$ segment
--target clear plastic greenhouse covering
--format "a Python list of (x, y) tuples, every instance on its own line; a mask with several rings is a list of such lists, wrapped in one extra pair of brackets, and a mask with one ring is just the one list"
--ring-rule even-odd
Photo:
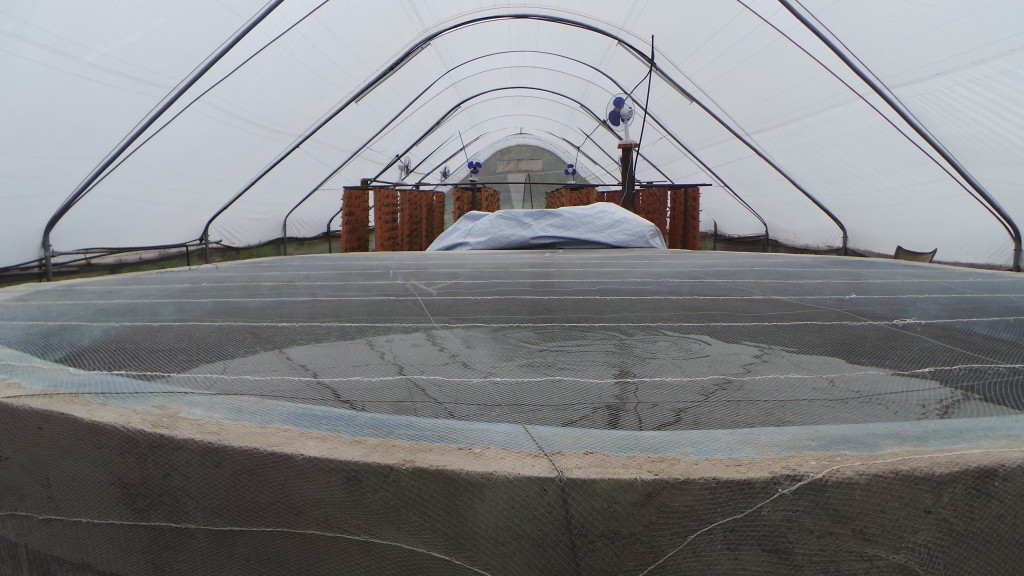
[[(1024, 117), (1020, 114), (1024, 92), (1024, 6), (1020, 2), (763, 0), (634, 2), (581, 0), (516, 3), (477, 0), (375, 3), (307, 0), (263, 1), (137, 0), (96, 4), (41, 0), (11, 0), (0, 5), (0, 66), (6, 83), (0, 101), (4, 129), (0, 147), (0, 268), (43, 258), (45, 230), (57, 258), (76, 250), (173, 245), (205, 239), (233, 246), (253, 245), (286, 235), (313, 236), (336, 228), (340, 189), (383, 171), (382, 179), (399, 180), (395, 157), (406, 153), (424, 162), (406, 181), (438, 182), (437, 174), (422, 173), (452, 154), (480, 155), (526, 136), (600, 177), (617, 173), (613, 152), (617, 136), (598, 126), (611, 95), (632, 91), (637, 106), (648, 104), (638, 179), (712, 183), (703, 193), (701, 227), (727, 235), (765, 235), (792, 246), (891, 254), (897, 245), (922, 251), (938, 248), (939, 260), (1011, 268), (1024, 216)], [(127, 138), (149, 118), (156, 120), (128, 144)], [(647, 86), (651, 39), (656, 70)]]

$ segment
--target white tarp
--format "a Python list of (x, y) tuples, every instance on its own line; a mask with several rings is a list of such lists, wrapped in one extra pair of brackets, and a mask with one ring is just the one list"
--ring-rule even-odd
[[(699, 102), (692, 103), (658, 73), (651, 83), (639, 179), (713, 184), (702, 192), (701, 230), (734, 235), (762, 234), (800, 248), (838, 248), (842, 243), (841, 221), (852, 249), (890, 255), (897, 244), (922, 252), (937, 248), (939, 261), (1009, 266), (1013, 247), (1010, 233), (971, 186), (806, 27), (775, 0), (624, 2), (620, 0), (552, 0), (536, 5), (483, 0), (396, 1), (386, 6), (330, 0), (285, 0), (157, 121), (110, 172), (57, 222), (51, 238), (57, 252), (99, 247), (146, 247), (196, 241), (209, 223), (210, 239), (244, 247), (287, 235), (308, 237), (338, 228), (340, 188), (374, 176), (405, 151), (424, 162), (406, 181), (439, 181), (435, 167), (451, 156), (455, 180), (464, 176), (464, 156), (482, 155), (528, 137), (609, 181), (617, 172), (617, 137), (599, 125), (611, 95), (634, 87), (637, 101), (647, 102), (646, 66), (625, 44), (647, 55), (653, 35), (656, 63)], [(10, 0), (0, 4), (0, 126), (0, 267), (40, 259), (43, 227), (76, 187), (161, 100), (264, 5), (264, 0), (129, 0), (86, 4), (60, 0)], [(1024, 4), (1018, 1), (802, 0), (800, 11), (833, 37), (958, 160), (1011, 217), (1024, 223), (1024, 114)], [(286, 156), (259, 182), (249, 183), (311, 129), (427, 36), (453, 26)], [(380, 177), (399, 180), (394, 164)]]
[(428, 247), (428, 251), (465, 250), (501, 250), (547, 248), (570, 249), (593, 248), (666, 248), (664, 239), (658, 228), (647, 220), (612, 203), (600, 202), (587, 206), (577, 206), (552, 209), (518, 210), (502, 210), (493, 213), (477, 211), (467, 213), (444, 232)]

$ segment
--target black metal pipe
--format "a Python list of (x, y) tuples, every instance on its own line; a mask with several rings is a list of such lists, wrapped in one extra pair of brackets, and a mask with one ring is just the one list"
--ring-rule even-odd
[[(417, 101), (447, 75), (465, 65), (486, 58), (507, 54), (540, 54), (570, 61), (583, 66), (601, 75), (614, 85), (620, 93), (628, 93), (627, 89), (613, 77), (599, 68), (581, 60), (564, 55), (545, 51), (531, 50), (509, 50), (494, 52), (463, 61), (442, 73), (369, 138), (305, 195), (287, 212), (282, 224), (282, 235), (287, 239), (287, 222), (292, 213), (315, 194), (324, 184), (332, 178), (367, 147)], [(765, 229), (765, 237), (769, 236), (768, 225), (762, 216), (748, 203), (712, 168), (707, 164), (675, 134), (640, 102), (630, 96), (631, 100), (643, 110), (648, 118), (683, 151), (706, 172), (718, 181), (721, 186), (762, 224)], [(593, 158), (585, 154), (586, 157), (604, 170)], [(579, 148), (567, 140), (574, 148)], [(618, 163), (615, 159), (609, 156), (612, 161)]]
[(411, 47), (342, 104), (336, 107), (266, 167), (212, 216), (205, 226), (202, 237), (207, 237), (213, 221), (250, 189), (311, 137), (350, 105), (364, 97), (392, 74), (407, 63), (435, 39), (458, 29), (491, 21), (506, 20), (536, 20), (583, 29), (612, 39), (629, 50), (658, 73), (660, 77), (685, 97), (696, 104), (770, 166), (827, 215), (841, 229), (843, 236), (843, 249), (845, 254), (848, 241), (848, 235), (845, 227), (840, 220), (819, 201), (742, 135), (680, 85), (658, 65), (653, 62), (644, 52), (626, 40), (601, 28), (571, 19), (547, 15), (521, 13), (478, 17), (456, 23), (427, 35)]
[[(598, 121), (598, 124), (605, 128), (609, 133), (618, 139), (617, 134), (602, 121), (593, 111), (593, 110), (576, 100), (569, 98), (581, 108), (590, 114), (591, 118)], [(668, 181), (671, 181), (671, 177), (661, 170), (659, 166), (644, 155), (639, 156), (660, 175)], [(530, 87), (527, 89), (531, 89), (550, 92), (568, 99), (567, 96), (559, 92), (555, 92), (540, 88)], [(490, 92), (524, 87), (502, 87), (483, 92), (479, 94), (485, 94)], [(390, 163), (373, 180), (378, 180), (381, 175), (397, 161), (397, 157)], [(609, 159), (615, 164), (617, 165), (619, 161), (610, 155), (608, 155)], [(508, 116), (516, 116), (518, 117), (531, 116), (533, 115), (521, 114), (511, 114)], [(502, 116), (498, 116), (490, 118), (492, 119), (504, 117)], [(576, 145), (572, 143), (569, 144), (575, 149)], [(590, 140), (600, 147), (592, 138)], [(598, 166), (604, 170), (604, 168), (598, 164)], [(588, 158), (593, 159), (589, 156), (585, 156)]]
[[(560, 121), (539, 116), (515, 113), (513, 114), (494, 116), (486, 121), (502, 118), (507, 116), (526, 117), (534, 117), (541, 118), (548, 123), (553, 123), (572, 128), (572, 126)], [(526, 135), (539, 140), (546, 140), (548, 139), (531, 131), (523, 132), (521, 126), (518, 131), (508, 136), (515, 136)], [(584, 155), (585, 158), (593, 163), (596, 168), (603, 171), (614, 179), (617, 177), (589, 155)], [(566, 142), (575, 150), (577, 145), (562, 137), (545, 130), (535, 129), (538, 132), (542, 132), (549, 135), (552, 139), (560, 139)], [(498, 131), (489, 131), (484, 134), (491, 134)], [(472, 106), (464, 106), (463, 110), (470, 108)], [(609, 157), (612, 162), (616, 161)]]
[[(548, 55), (571, 61), (582, 65), (600, 74), (610, 81), (621, 91), (625, 91), (624, 87), (612, 77), (598, 68), (587, 63), (570, 57), (550, 52), (526, 50), (510, 50), (490, 53), (467, 60), (443, 72), (407, 104), (371, 137), (349, 155), (344, 161), (294, 205), (285, 216), (282, 226), (283, 236), (287, 237), (287, 221), (291, 214), (303, 203), (315, 194), (319, 188), (332, 178), (345, 166), (358, 155), (403, 114), (420, 98), (447, 75), (461, 67), (478, 60), (499, 55), (518, 53), (532, 53)], [(666, 134), (671, 138), (678, 143), (678, 138), (671, 134)], [(420, 165), (427, 159), (423, 159), (416, 167)], [(498, 69), (488, 69), (485, 73)], [(659, 122), (659, 127), (667, 131)], [(584, 78), (576, 77), (581, 80), (588, 81)], [(667, 178), (660, 170), (658, 171)]]
[(441, 166), (452, 160), (457, 155), (465, 150), (474, 143), (483, 137), (486, 134), (482, 134), (471, 140), (468, 144), (462, 144), (459, 149), (458, 149), (432, 168), (431, 170), (426, 172), (423, 177), (414, 184), (421, 185), (426, 178), (426, 176), (441, 168)]
[[(496, 92), (510, 90), (528, 90), (551, 94), (573, 102), (581, 109), (586, 112), (601, 126), (618, 141), (618, 135), (591, 109), (580, 101), (563, 93), (551, 89), (529, 86), (508, 86), (489, 89), (475, 94), (460, 101), (454, 105), (412, 143), (379, 171), (372, 179), (376, 181), (400, 158), (406, 155), (428, 136), (438, 129), (440, 125), (447, 121), (452, 114), (466, 103), (484, 95)], [(642, 158), (653, 168), (670, 182), (671, 178), (645, 156), (641, 154)]]
[(42, 241), (47, 277), (48, 281), (52, 280), (52, 248), (50, 237), (53, 229), (60, 220), (104, 171), (108, 168), (161, 116), (225, 55), (240, 41), (281, 4), (284, 0), (271, 0), (239, 30), (238, 30), (165, 98), (162, 103), (152, 110), (148, 114), (116, 148), (86, 177), (51, 217), (45, 226)]
[(322, 2), (254, 52), (181, 108), (163, 124), (159, 126), (135, 147), (125, 153), (80, 196), (72, 203), (72, 207), (86, 195), (94, 189), (144, 146), (169, 126), (196, 103), (216, 88), (277, 41), (290, 32), (328, 3), (331, 0), (323, 0)]
[(625, 209), (635, 213), (636, 211), (634, 199), (635, 175), (634, 170), (633, 153), (636, 148), (631, 145), (620, 146), (621, 154), (621, 176), (622, 198), (620, 204)]
[(1003, 224), (1009, 228), (1014, 247), (1012, 269), (1017, 272), (1021, 271), (1022, 245), (1021, 231), (1013, 219), (987, 191), (928, 130), (870, 76), (856, 63), (830, 38), (805, 16), (795, 8), (789, 0), (778, 0), (782, 5), (838, 57), (923, 139), (944, 159), (999, 216), (1003, 220)]
[[(566, 143), (572, 146), (576, 149), (578, 153), (582, 155), (593, 164), (600, 167), (603, 170), (610, 176), (614, 178), (614, 174), (613, 174), (607, 170), (584, 150), (582, 150), (582, 145), (577, 145), (566, 138), (558, 136), (560, 138)], [(556, 136), (553, 133), (552, 136)], [(535, 181), (530, 183), (536, 183)]]

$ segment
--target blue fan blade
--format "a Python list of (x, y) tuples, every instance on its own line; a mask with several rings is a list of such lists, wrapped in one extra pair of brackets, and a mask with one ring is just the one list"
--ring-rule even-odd
[(625, 103), (625, 99), (622, 97), (615, 97), (613, 100), (613, 107), (618, 110), (622, 108), (623, 107)]
[(569, 163), (568, 165), (567, 163), (567, 168), (570, 169), (574, 169), (575, 167), (575, 165), (571, 163)]
[(570, 173), (568, 169), (566, 169), (565, 171), (564, 169), (564, 174), (568, 176), (569, 174), (570, 176)]
[(609, 122), (614, 126), (620, 126), (621, 122), (621, 117), (618, 109), (614, 109), (609, 112), (608, 117)]

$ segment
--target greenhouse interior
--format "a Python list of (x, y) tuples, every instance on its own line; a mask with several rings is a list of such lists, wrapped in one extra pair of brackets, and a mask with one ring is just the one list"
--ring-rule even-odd
[(1024, 572), (1024, 256), (1024, 4), (1010, 0), (801, 0), (493, 1), (209, 0), (84, 2), (12, 0), (0, 4), (0, 116), (0, 575), (114, 576), (295, 574), (558, 575), (1018, 575)]

